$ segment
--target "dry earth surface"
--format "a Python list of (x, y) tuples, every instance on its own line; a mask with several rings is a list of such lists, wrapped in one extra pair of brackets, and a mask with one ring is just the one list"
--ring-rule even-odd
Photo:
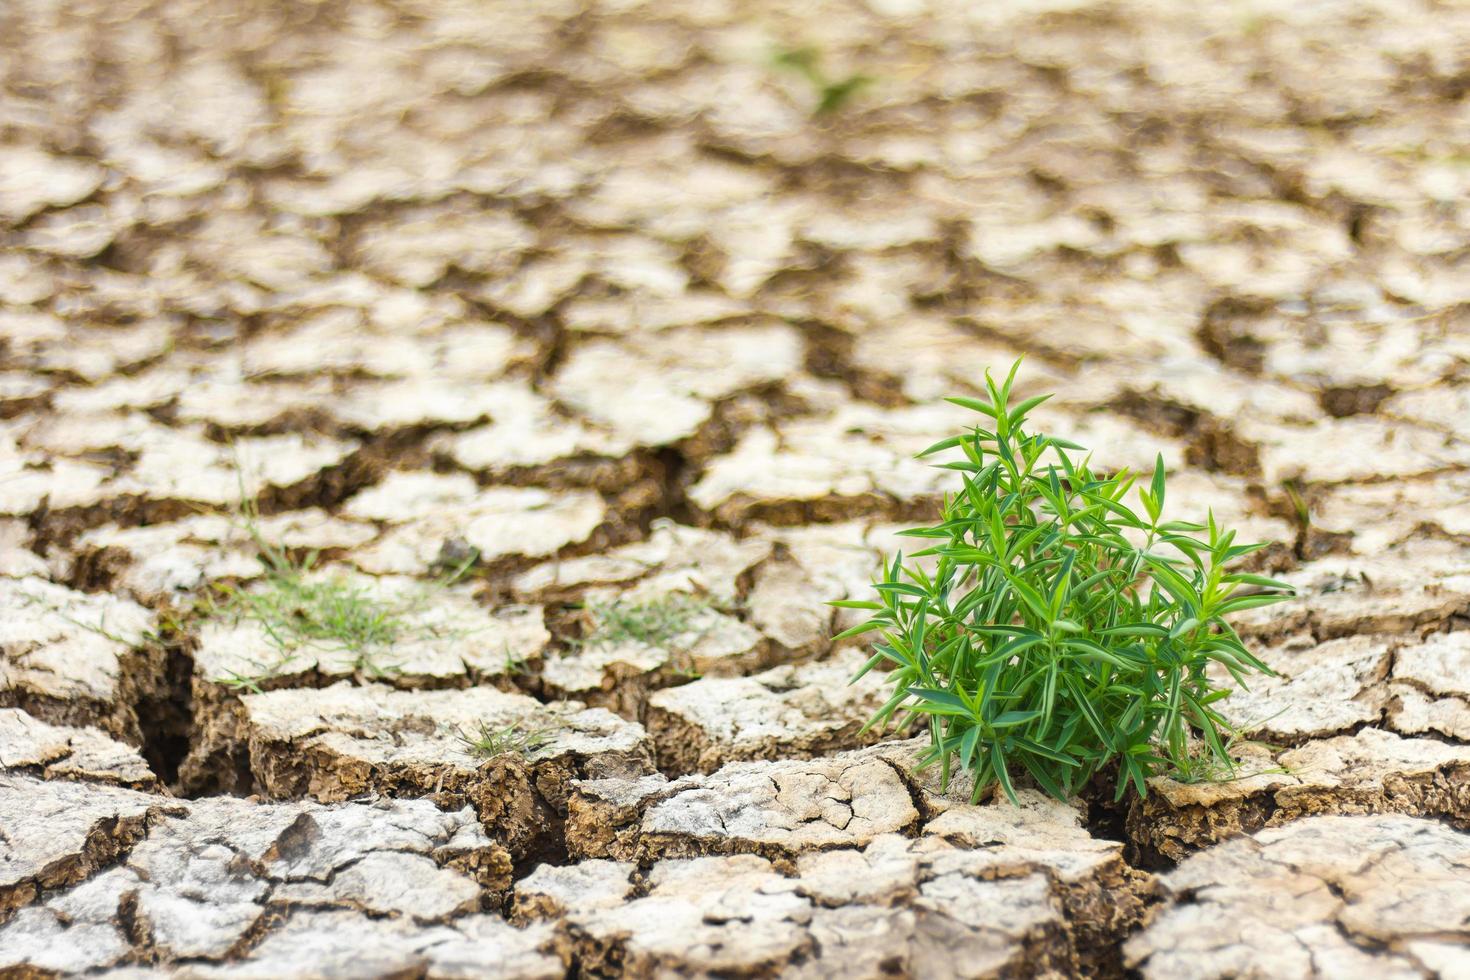
[[(0, 22), (0, 976), (235, 977), (1470, 977), (1470, 127), (1470, 7), (1460, 0), (1281, 3), (640, 0), (6, 0)], [(1271, 546), (1257, 565), (1298, 585), (1300, 598), (1241, 616), (1245, 638), (1280, 674), (1225, 702), (1229, 716), (1260, 739), (1242, 749), (1244, 779), (1200, 786), (1156, 780), (1147, 798), (1115, 807), (1105, 785), (1070, 807), (1024, 791), (1021, 805), (947, 797), (914, 763), (916, 743), (858, 732), (884, 694), (881, 677), (846, 686), (862, 653), (828, 639), (848, 621), (822, 602), (863, 594), (897, 527), (933, 515), (948, 476), (911, 458), (964, 420), (940, 401), (1023, 353), (1025, 392), (1059, 391), (1038, 418), (1112, 467), (1167, 460), (1174, 516), (1216, 515)], [(778, 49), (805, 50), (826, 80), (872, 79), (824, 114), (822, 84), (772, 62)], [(267, 610), (288, 589), (334, 626)]]

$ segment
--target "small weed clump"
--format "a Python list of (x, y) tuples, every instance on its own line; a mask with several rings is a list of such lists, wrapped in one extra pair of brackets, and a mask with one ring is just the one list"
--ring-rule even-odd
[(1137, 479), (1126, 471), (1104, 477), (1068, 454), (1083, 447), (1023, 429), (1027, 414), (1050, 395), (1009, 404), (1018, 361), (1002, 385), (986, 375), (990, 400), (948, 399), (985, 417), (980, 427), (936, 443), (920, 456), (959, 448), (965, 458), (941, 465), (960, 474), (962, 489), (946, 497), (940, 524), (902, 533), (935, 543), (910, 557), (930, 559), (926, 568), (895, 555), (876, 586), (882, 601), (840, 601), (835, 605), (872, 611), (871, 618), (840, 636), (877, 632), (880, 638), (862, 673), (887, 663), (895, 692), (868, 725), (885, 724), (902, 710), (901, 728), (927, 717), (932, 743), (921, 764), (940, 763), (946, 788), (955, 764), (972, 774), (974, 800), (996, 784), (1015, 802), (1013, 775), (1027, 775), (1050, 795), (1067, 800), (1102, 768), (1118, 764), (1117, 799), (1132, 785), (1144, 796), (1146, 779), (1161, 772), (1189, 782), (1233, 773), (1229, 725), (1212, 707), (1230, 692), (1213, 685), (1205, 669), (1218, 662), (1241, 684), (1250, 671), (1270, 673), (1223, 620), (1231, 613), (1288, 598), (1289, 585), (1225, 567), (1264, 546), (1239, 543), (1210, 516), (1205, 524), (1162, 520), (1166, 476), (1160, 455), (1148, 486), (1136, 489), (1141, 512), (1124, 502)]
[(460, 731), (459, 739), (473, 757), (484, 760), (509, 753), (524, 756), (545, 745), (551, 738), (551, 730), (544, 728), (528, 728), (518, 721), (498, 728), (482, 721), (477, 724), (473, 731)]
[(691, 634), (704, 632), (698, 620), (713, 607), (706, 599), (682, 593), (673, 593), (644, 601), (616, 600), (590, 603), (587, 607), (594, 625), (580, 644), (590, 647), (605, 647), (627, 642), (635, 642), (662, 647)]
[(586, 649), (603, 649), (625, 643), (638, 643), (671, 651), (675, 674), (688, 679), (697, 679), (699, 675), (689, 651), (711, 628), (707, 614), (715, 608), (707, 598), (682, 593), (672, 593), (647, 600), (633, 601), (622, 599), (587, 604), (592, 624), (587, 634), (572, 645)]
[(812, 87), (818, 99), (812, 110), (812, 116), (819, 117), (829, 115), (838, 111), (859, 92), (874, 82), (872, 77), (858, 72), (841, 79), (829, 78), (821, 67), (821, 54), (815, 47), (804, 47), (781, 50), (773, 56), (773, 63), (778, 67), (792, 71), (804, 78)]
[[(371, 677), (382, 678), (396, 669), (380, 659), (396, 641), (423, 633), (424, 627), (412, 625), (404, 618), (421, 607), (430, 592), (395, 602), (385, 601), (343, 575), (327, 577), (315, 572), (317, 554), (310, 553), (298, 560), (262, 534), (253, 500), (243, 499), (239, 509), (240, 522), (256, 548), (265, 573), (259, 582), (249, 586), (215, 585), (196, 608), (205, 618), (252, 622), (261, 628), (279, 655), (272, 664), (259, 663), (257, 672), (230, 674), (221, 680), (227, 687), (261, 693), (260, 683), (277, 674), (297, 658), (303, 647), (335, 647), (351, 654), (356, 669)], [(448, 585), (467, 567), (463, 566), (435, 584)]]

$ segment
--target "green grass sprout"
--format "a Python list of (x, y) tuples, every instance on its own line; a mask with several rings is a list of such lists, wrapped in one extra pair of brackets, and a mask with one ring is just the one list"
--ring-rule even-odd
[(481, 720), (472, 731), (461, 730), (458, 737), (465, 746), (467, 752), (476, 758), (486, 760), (508, 753), (523, 756), (531, 753), (548, 743), (553, 733), (551, 729), (542, 727), (528, 728), (520, 720), (497, 728)]
[(772, 63), (777, 67), (791, 71), (802, 77), (812, 86), (818, 99), (811, 114), (818, 117), (835, 113), (861, 91), (877, 81), (872, 77), (858, 72), (841, 79), (830, 79), (821, 67), (821, 53), (814, 47), (780, 49), (772, 56)]

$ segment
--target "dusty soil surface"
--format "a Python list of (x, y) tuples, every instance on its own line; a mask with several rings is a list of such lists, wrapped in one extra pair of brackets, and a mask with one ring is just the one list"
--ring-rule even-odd
[[(1448, 977), (1470, 975), (1470, 49), (1470, 6), (1451, 0), (1336, 0), (1308, 3), (508, 0), (7, 0), (0, 21), (0, 975), (295, 977), (839, 976)], [(1299, 599), (1241, 615), (1242, 634), (1280, 674), (1225, 702), (1228, 715), (1260, 741), (1242, 749), (1245, 778), (1200, 786), (1156, 780), (1147, 798), (1113, 806), (1107, 786), (1068, 806), (1025, 790), (1021, 806), (946, 796), (915, 763), (916, 743), (859, 731), (886, 695), (880, 676), (845, 684), (862, 658), (825, 600), (863, 595), (897, 528), (932, 516), (950, 475), (911, 458), (965, 420), (940, 401), (1024, 353), (1024, 391), (1058, 391), (1037, 420), (1113, 467), (1169, 464), (1171, 514), (1216, 517), (1271, 545), (1256, 564), (1297, 584)]]

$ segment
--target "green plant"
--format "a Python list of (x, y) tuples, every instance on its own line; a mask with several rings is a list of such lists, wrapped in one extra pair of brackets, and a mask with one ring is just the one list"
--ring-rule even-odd
[(488, 759), (508, 753), (524, 756), (545, 745), (550, 739), (552, 732), (547, 728), (526, 728), (520, 720), (497, 728), (481, 720), (472, 731), (461, 730), (458, 737), (472, 756), (481, 759)]
[(1239, 544), (1209, 516), (1206, 525), (1161, 519), (1166, 487), (1161, 455), (1148, 484), (1136, 490), (1142, 514), (1124, 502), (1136, 479), (1126, 471), (1104, 476), (1069, 454), (1082, 446), (1023, 430), (1027, 414), (1050, 395), (1009, 404), (1019, 360), (1002, 385), (985, 376), (990, 400), (948, 399), (985, 417), (982, 426), (939, 442), (920, 456), (958, 449), (964, 458), (941, 465), (960, 474), (962, 489), (945, 497), (941, 523), (902, 533), (935, 543), (910, 557), (932, 559), (927, 570), (896, 555), (875, 585), (882, 601), (839, 601), (835, 605), (872, 611), (871, 618), (840, 636), (877, 632), (880, 638), (862, 672), (890, 664), (894, 694), (868, 724), (879, 726), (903, 711), (901, 728), (927, 718), (932, 743), (921, 764), (940, 763), (946, 788), (955, 763), (973, 775), (973, 799), (997, 783), (1014, 802), (1013, 774), (1025, 774), (1049, 794), (1066, 800), (1103, 767), (1118, 763), (1117, 798), (1132, 784), (1144, 796), (1147, 777), (1162, 772), (1189, 781), (1234, 771), (1227, 744), (1231, 726), (1211, 707), (1230, 692), (1214, 686), (1205, 671), (1212, 661), (1221, 665), (1241, 684), (1251, 670), (1270, 673), (1223, 620), (1234, 612), (1284, 599), (1288, 585), (1225, 567), (1262, 546)]
[(872, 77), (861, 73), (855, 73), (841, 80), (829, 78), (821, 68), (821, 54), (814, 46), (779, 50), (772, 58), (773, 63), (778, 67), (793, 71), (810, 83), (817, 96), (817, 102), (812, 111), (812, 115), (821, 116), (836, 112), (860, 91), (876, 81)]

